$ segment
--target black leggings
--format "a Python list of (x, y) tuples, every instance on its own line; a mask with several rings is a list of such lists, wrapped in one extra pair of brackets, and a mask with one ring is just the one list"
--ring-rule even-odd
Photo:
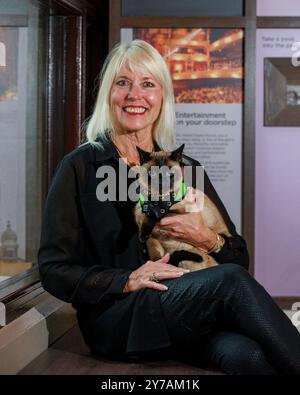
[(160, 292), (161, 304), (174, 350), (192, 361), (209, 361), (228, 374), (300, 374), (300, 335), (284, 312), (279, 308), (261, 285), (243, 268), (235, 264), (225, 264), (215, 267), (185, 274), (177, 279), (163, 281), (170, 288), (166, 291)]

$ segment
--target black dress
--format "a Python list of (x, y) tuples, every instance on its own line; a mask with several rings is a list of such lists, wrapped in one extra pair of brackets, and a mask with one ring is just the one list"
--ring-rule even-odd
[[(130, 273), (147, 260), (147, 254), (138, 238), (138, 229), (133, 217), (134, 202), (128, 201), (101, 202), (97, 200), (96, 189), (101, 179), (96, 177), (97, 168), (108, 165), (118, 168), (119, 156), (111, 141), (103, 140), (104, 150), (88, 144), (81, 146), (66, 156), (59, 164), (52, 182), (46, 202), (38, 260), (42, 283), (45, 289), (56, 297), (72, 304), (78, 313), (79, 325), (87, 345), (95, 352), (117, 357), (134, 352), (140, 352), (164, 348), (170, 346), (172, 342), (165, 320), (158, 291), (146, 289), (130, 293), (121, 293)], [(214, 256), (220, 264), (233, 263), (248, 268), (248, 254), (245, 241), (239, 236), (222, 203), (207, 176), (205, 175), (205, 192), (214, 202), (221, 212), (232, 235), (219, 253)], [(190, 159), (194, 166), (199, 165), (197, 161)]]

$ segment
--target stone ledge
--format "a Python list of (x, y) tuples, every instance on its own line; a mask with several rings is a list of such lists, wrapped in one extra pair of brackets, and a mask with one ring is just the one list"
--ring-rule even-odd
[(76, 324), (76, 318), (75, 311), (71, 306), (55, 298), (46, 292), (43, 301), (35, 304), (34, 299), (29, 302), (22, 305), (21, 307), (25, 312), (0, 330), (0, 374), (16, 374), (34, 359), (43, 352), (54, 342)]

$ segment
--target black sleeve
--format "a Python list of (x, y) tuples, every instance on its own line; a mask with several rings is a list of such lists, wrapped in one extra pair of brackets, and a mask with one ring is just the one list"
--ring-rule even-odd
[(83, 229), (80, 223), (80, 218), (76, 188), (76, 170), (70, 159), (64, 158), (59, 165), (51, 184), (46, 203), (42, 228), (40, 246), (38, 254), (38, 262), (42, 284), (45, 289), (54, 296), (67, 302), (79, 304), (97, 304), (105, 295), (122, 293), (123, 288), (132, 270), (120, 269), (109, 267), (109, 261), (104, 265), (100, 262), (95, 265), (90, 266), (81, 261), (82, 257), (78, 255), (78, 240)]
[[(244, 239), (239, 235), (237, 234), (235, 226), (231, 220), (227, 211), (216, 191), (213, 186), (206, 172), (204, 170), (204, 191), (207, 196), (212, 200), (219, 210), (227, 226), (232, 237), (228, 237), (221, 235), (225, 238), (225, 243), (222, 249), (217, 253), (210, 253), (219, 264), (227, 263), (235, 263), (242, 266), (248, 270), (249, 266), (249, 256), (246, 243)], [(196, 164), (200, 166), (199, 162)]]

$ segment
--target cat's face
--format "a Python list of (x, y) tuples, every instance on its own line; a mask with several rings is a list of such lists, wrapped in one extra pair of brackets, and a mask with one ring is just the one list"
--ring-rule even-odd
[(162, 200), (169, 201), (173, 198), (181, 186), (183, 176), (182, 175), (182, 155), (184, 144), (173, 152), (159, 151), (149, 153), (142, 150), (138, 147), (137, 148), (140, 155), (141, 169), (139, 176), (139, 181), (142, 192), (144, 196), (147, 196), (147, 200), (156, 201)]

